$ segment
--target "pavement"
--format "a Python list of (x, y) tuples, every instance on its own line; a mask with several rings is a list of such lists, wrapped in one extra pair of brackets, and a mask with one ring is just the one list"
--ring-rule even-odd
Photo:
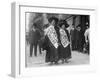
[[(27, 46), (26, 49), (26, 57), (27, 55), (26, 60), (26, 67), (33, 67), (37, 66), (35, 67), (42, 66), (49, 66), (48, 63), (45, 63), (45, 59), (46, 51), (42, 51), (42, 54), (40, 54), (38, 48), (37, 51), (37, 58), (36, 55), (35, 57), (33, 52), (33, 55), (31, 58), (29, 55), (29, 46)], [(76, 51), (72, 51), (72, 58), (68, 60), (70, 61), (67, 63), (62, 64), (60, 60), (58, 65), (80, 65), (89, 64), (89, 55), (87, 55), (87, 54)], [(34, 48), (33, 51), (34, 52)]]

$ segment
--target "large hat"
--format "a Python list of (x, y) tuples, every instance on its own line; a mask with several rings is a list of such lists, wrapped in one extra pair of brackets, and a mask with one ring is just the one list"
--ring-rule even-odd
[(48, 20), (50, 23), (54, 20), (57, 25), (58, 21), (58, 18), (57, 18), (53, 16), (54, 17), (50, 17)]
[(70, 27), (69, 26), (66, 20), (60, 20), (58, 25), (59, 25), (60, 28), (62, 25), (65, 25), (66, 28)]

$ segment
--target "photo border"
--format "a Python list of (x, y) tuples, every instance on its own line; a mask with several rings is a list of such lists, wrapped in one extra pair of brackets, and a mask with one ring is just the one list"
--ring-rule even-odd
[[(91, 8), (93, 9), (89, 9), (75, 8), (68, 8), (56, 7), (52, 7), (38, 6), (34, 6), (25, 4), (24, 6), (22, 3), (22, 5), (18, 3), (11, 3), (13, 4), (12, 8), (14, 5), (15, 9), (16, 10), (12, 9), (16, 12), (12, 14), (16, 14), (14, 18), (13, 19), (15, 22), (16, 23), (12, 25), (15, 25), (15, 46), (14, 44), (15, 49), (15, 53), (11, 53), (16, 55), (12, 56), (13, 57), (15, 57), (11, 59), (15, 61), (11, 63), (13, 64), (12, 67), (13, 68), (11, 72), (13, 73), (11, 74), (15, 76), (14, 77), (28, 76), (26, 75), (30, 76), (31, 75), (32, 77), (32, 73), (30, 74), (28, 73), (24, 75), (24, 71), (23, 73), (21, 69), (22, 65), (21, 60), (21, 54), (22, 56), (21, 51), (21, 40), (20, 42), (21, 34), (21, 24), (20, 26), (21, 22), (20, 23), (21, 19), (20, 21), (21, 13), (21, 7), (25, 6), (28, 7), (30, 6), (31, 7), (46, 8), (50, 9), (49, 8), (63, 9), (67, 9), (80, 10), (93, 11), (94, 18), (92, 19), (95, 19), (95, 15), (96, 9)], [(89, 65), (93, 68), (91, 68), (93, 72), (95, 70), (95, 66), (93, 66)], [(78, 72), (76, 70), (72, 71), (69, 70), (68, 72)], [(52, 66), (50, 69), (50, 66), (48, 69), (54, 70)], [(37, 72), (37, 70), (35, 70), (37, 68), (33, 68), (35, 72)], [(53, 66), (59, 69), (58, 70), (61, 68), (59, 67)], [(15, 64), (12, 63), (16, 62), (15, 63)], [(75, 67), (74, 64), (73, 67)], [(91, 24), (91, 19), (90, 22)], [(64, 65), (63, 68), (65, 67)], [(44, 68), (40, 69), (41, 70)], [(41, 71), (44, 72), (46, 71)], [(80, 69), (79, 71), (81, 71)]]

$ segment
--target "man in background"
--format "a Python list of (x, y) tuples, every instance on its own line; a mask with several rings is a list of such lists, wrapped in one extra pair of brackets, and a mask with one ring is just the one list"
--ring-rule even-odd
[(87, 53), (89, 54), (89, 45), (90, 41), (89, 36), (89, 28), (87, 24), (86, 28), (88, 29), (86, 29), (84, 34), (85, 38), (86, 45), (85, 43), (86, 47), (85, 48)]
[(32, 57), (33, 49), (34, 46), (34, 55), (37, 56), (37, 48), (39, 41), (41, 37), (40, 33), (36, 26), (36, 25), (35, 23), (32, 27), (32, 28), (29, 33), (29, 37), (30, 49), (30, 57)]

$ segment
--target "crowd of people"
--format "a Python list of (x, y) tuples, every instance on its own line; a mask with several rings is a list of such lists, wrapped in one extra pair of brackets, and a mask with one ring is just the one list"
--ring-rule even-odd
[[(68, 63), (68, 60), (72, 58), (71, 51), (75, 49), (79, 50), (80, 51), (84, 49), (81, 46), (81, 40), (80, 38), (72, 39), (74, 38), (70, 35), (75, 35), (76, 32), (77, 36), (75, 37), (80, 37), (81, 32), (81, 28), (79, 24), (76, 28), (71, 29), (69, 33), (68, 29), (69, 25), (66, 20), (60, 20), (56, 17), (50, 17), (48, 20), (49, 23), (45, 25), (44, 25), (42, 30), (39, 30), (36, 25), (37, 24), (33, 24), (32, 30), (30, 31), (29, 36), (30, 52), (30, 57), (32, 57), (33, 49), (34, 47), (34, 55), (37, 56), (37, 47), (39, 44), (39, 50), (41, 55), (41, 49), (46, 51), (45, 62), (47, 63), (54, 64), (58, 64), (61, 59), (62, 63)], [(86, 32), (85, 30), (84, 34), (86, 45), (84, 48), (86, 52), (87, 51), (89, 54), (89, 29), (87, 26)], [(73, 32), (74, 30), (74, 34)]]

